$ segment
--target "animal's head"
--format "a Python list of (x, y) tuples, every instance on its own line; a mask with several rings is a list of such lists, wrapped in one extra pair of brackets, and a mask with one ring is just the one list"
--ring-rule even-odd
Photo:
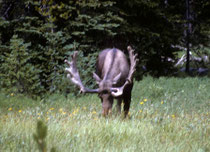
[[(121, 74), (120, 72), (116, 77), (115, 77), (112, 79), (102, 80), (97, 74), (93, 73), (93, 76), (97, 83), (99, 87), (98, 90), (98, 96), (101, 100), (102, 106), (102, 113), (105, 117), (106, 114), (107, 116), (110, 111), (111, 111), (113, 103), (114, 93), (117, 92), (116, 88), (112, 87), (119, 81)], [(122, 95), (123, 92), (122, 92), (118, 95), (114, 97), (116, 97)]]

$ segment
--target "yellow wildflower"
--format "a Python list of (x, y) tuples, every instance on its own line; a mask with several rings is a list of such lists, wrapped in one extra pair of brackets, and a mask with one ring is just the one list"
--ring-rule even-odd
[(7, 110), (11, 111), (13, 109), (11, 107)]
[(96, 114), (98, 112), (94, 111), (93, 110), (92, 114)]
[(61, 109), (60, 107), (59, 112), (61, 112), (62, 114), (63, 110), (62, 107)]
[(140, 102), (141, 105), (145, 104), (143, 103), (145, 102)]
[(95, 116), (94, 120), (98, 120), (97, 116), (96, 118)]
[(172, 118), (176, 118), (175, 117), (174, 113), (173, 115), (171, 115)]
[(144, 99), (144, 102), (147, 102), (147, 99)]
[(163, 102), (165, 101), (161, 101), (161, 104), (165, 103)]
[(17, 111), (20, 113), (23, 111), (21, 110)]
[(50, 108), (51, 111), (55, 109), (54, 108)]
[(12, 96), (14, 96), (14, 93), (9, 94)]
[(79, 111), (76, 110), (74, 110), (72, 114), (74, 115)]
[(142, 110), (139, 110), (139, 113), (142, 113)]

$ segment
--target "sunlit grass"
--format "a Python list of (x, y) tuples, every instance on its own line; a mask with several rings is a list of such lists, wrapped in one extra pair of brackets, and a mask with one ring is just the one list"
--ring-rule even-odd
[(57, 151), (149, 151), (209, 151), (210, 147), (209, 143), (210, 139), (209, 114), (209, 103), (210, 99), (209, 90), (209, 78), (200, 79), (196, 78), (180, 79), (175, 78), (167, 79), (163, 78), (159, 79), (146, 78), (142, 81), (135, 84), (133, 92), (131, 108), (127, 119), (124, 119), (120, 116), (117, 117), (115, 107), (112, 113), (108, 118), (101, 117), (101, 103), (96, 95), (83, 96), (76, 98), (70, 95), (67, 99), (60, 95), (56, 95), (52, 96), (48, 99), (40, 101), (35, 101), (15, 94), (1, 95), (0, 106), (0, 151), (37, 151), (37, 146), (32, 136), (35, 130), (37, 120), (43, 120), (48, 127), (47, 144), (49, 148), (55, 147)]

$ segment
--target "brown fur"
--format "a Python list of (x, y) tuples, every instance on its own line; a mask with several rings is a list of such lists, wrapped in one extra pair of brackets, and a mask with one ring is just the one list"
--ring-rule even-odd
[[(122, 51), (119, 50), (114, 48), (115, 49), (108, 49), (104, 50), (100, 53), (98, 58), (96, 67), (97, 67), (96, 71), (101, 80), (98, 82), (99, 86), (99, 97), (101, 98), (102, 106), (102, 114), (104, 115), (108, 115), (109, 111), (111, 111), (113, 103), (114, 97), (111, 95), (110, 88), (115, 87), (119, 87), (123, 85), (124, 84), (129, 73), (129, 64), (125, 55)], [(117, 109), (120, 114), (121, 112), (121, 104), (123, 101), (124, 105), (124, 112), (125, 116), (127, 115), (129, 110), (131, 99), (131, 93), (133, 84), (127, 85), (123, 93), (120, 97), (117, 97)], [(117, 82), (113, 82), (115, 79), (120, 73), (122, 73), (121, 74)]]

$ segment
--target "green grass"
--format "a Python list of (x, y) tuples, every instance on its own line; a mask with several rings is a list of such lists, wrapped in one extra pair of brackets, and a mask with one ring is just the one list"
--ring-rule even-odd
[(55, 146), (57, 151), (65, 152), (74, 151), (98, 151), (136, 151), (151, 152), (155, 151), (190, 152), (205, 152), (210, 151), (210, 126), (209, 122), (210, 92), (210, 78), (164, 78), (154, 79), (150, 77), (146, 77), (141, 81), (135, 83), (133, 90), (132, 101), (129, 116), (126, 120), (116, 115), (115, 106), (112, 115), (106, 118), (100, 116), (101, 110), (101, 105), (100, 101), (96, 95), (89, 95), (76, 98), (71, 95), (66, 98), (61, 95), (54, 95), (43, 101), (36, 101), (20, 95), (12, 94), (8, 95), (0, 94), (0, 152), (35, 151), (39, 151), (32, 135), (36, 132), (36, 124), (38, 120), (43, 120), (48, 127), (47, 137), (46, 139), (48, 150)]

